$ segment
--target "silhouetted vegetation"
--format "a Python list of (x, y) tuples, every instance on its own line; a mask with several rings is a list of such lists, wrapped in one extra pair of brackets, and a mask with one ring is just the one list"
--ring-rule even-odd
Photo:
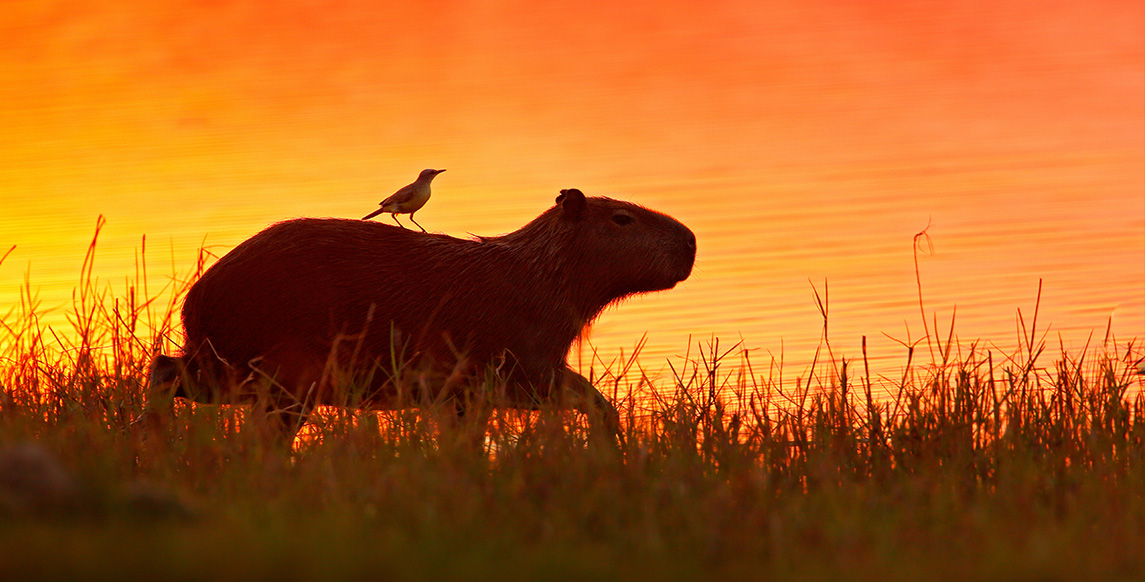
[(775, 367), (713, 340), (671, 367), (665, 379), (649, 378), (632, 359), (591, 371), (593, 382), (622, 409), (622, 439), (616, 448), (592, 441), (585, 420), (568, 411), (494, 411), (482, 455), (433, 425), (434, 415), (415, 410), (372, 412), (329, 408), (307, 427), (290, 452), (265, 446), (253, 431), (242, 431), (244, 408), (178, 405), (170, 423), (159, 434), (131, 430), (142, 405), (147, 363), (160, 348), (171, 350), (182, 283), (159, 291), (142, 288), (146, 273), (116, 294), (90, 277), (90, 252), (65, 331), (45, 327), (32, 293), (3, 315), (0, 346), (0, 578), (302, 579), (325, 578), (415, 579), (610, 578), (689, 580), (730, 576), (785, 580), (1141, 579), (1145, 574), (1145, 403), (1135, 365), (1143, 355), (1140, 345), (1107, 340), (1080, 353), (1048, 356), (1032, 325), (1016, 354), (957, 345), (952, 337), (933, 342), (935, 358), (921, 365), (913, 347), (905, 347), (901, 378), (872, 380), (864, 358), (824, 357), (795, 382), (780, 381)]

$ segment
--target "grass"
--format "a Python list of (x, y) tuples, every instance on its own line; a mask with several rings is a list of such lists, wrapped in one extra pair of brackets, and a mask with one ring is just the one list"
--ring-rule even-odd
[(560, 410), (494, 414), (486, 441), (488, 456), (449, 445), (418, 410), (375, 413), (328, 408), (289, 452), (266, 448), (242, 426), (242, 408), (181, 405), (161, 439), (129, 429), (141, 408), (147, 361), (157, 350), (172, 353), (178, 298), (206, 262), (162, 290), (147, 290), (146, 264), (117, 294), (91, 277), (92, 243), (65, 332), (48, 328), (29, 285), (0, 327), (0, 579), (75, 579), (541, 579), (1008, 580), (1137, 580), (1145, 578), (1145, 405), (1134, 367), (1143, 355), (1140, 345), (1106, 339), (1100, 346), (1048, 360), (1033, 317), (1020, 350), (1007, 355), (960, 344), (952, 337), (930, 343), (932, 361), (918, 364), (914, 346), (905, 346), (902, 377), (872, 380), (864, 361), (835, 357), (825, 336), (821, 358), (793, 386), (756, 369), (749, 352), (713, 341), (676, 363), (668, 380), (650, 381), (635, 358), (593, 371), (594, 381), (622, 410), (623, 439), (618, 449), (594, 446), (583, 418)]

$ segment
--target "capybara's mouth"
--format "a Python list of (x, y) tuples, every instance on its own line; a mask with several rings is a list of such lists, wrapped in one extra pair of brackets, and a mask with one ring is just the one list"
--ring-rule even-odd
[(694, 266), (694, 255), (684, 260), (682, 260), (676, 264), (674, 271), (670, 276), (671, 284), (666, 288), (672, 288), (676, 284), (685, 280), (690, 276)]
[(687, 279), (691, 275), (693, 265), (690, 263), (686, 269), (682, 270), (681, 274), (676, 281), (679, 282)]
[(692, 271), (693, 267), (694, 261), (689, 261), (686, 265), (681, 267), (677, 274), (675, 278), (675, 283), (681, 282), (687, 279), (690, 275)]

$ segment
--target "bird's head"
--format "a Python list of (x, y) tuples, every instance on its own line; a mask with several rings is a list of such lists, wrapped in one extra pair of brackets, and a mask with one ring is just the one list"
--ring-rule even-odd
[(426, 169), (421, 171), (419, 175), (418, 180), (430, 180), (437, 175), (447, 170), (444, 169)]

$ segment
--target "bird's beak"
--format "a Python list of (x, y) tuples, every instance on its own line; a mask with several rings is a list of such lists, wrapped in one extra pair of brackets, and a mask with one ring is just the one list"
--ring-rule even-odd
[(445, 169), (440, 169), (442, 170), (435, 170), (436, 174), (439, 174), (446, 171)]

